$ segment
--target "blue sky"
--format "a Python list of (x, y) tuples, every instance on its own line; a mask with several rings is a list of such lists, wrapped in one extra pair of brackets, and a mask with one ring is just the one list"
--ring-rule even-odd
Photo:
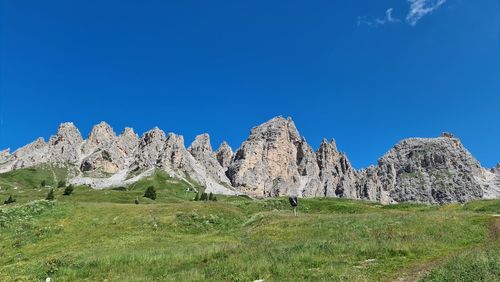
[(86, 136), (93, 125), (105, 119), (118, 133), (126, 126), (133, 126), (139, 134), (155, 126), (184, 135), (188, 146), (196, 134), (209, 132), (214, 147), (226, 139), (234, 149), (247, 137), (251, 127), (277, 115), (292, 116), (300, 132), (316, 149), (323, 137), (336, 139), (339, 148), (347, 153), (355, 167), (360, 168), (374, 163), (400, 139), (413, 136), (434, 137), (445, 131), (454, 132), (483, 165), (490, 167), (500, 160), (500, 4), (498, 0), (467, 1), (463, 0), (329, 1), (33, 1), (1, 0), (0, 148), (17, 148), (41, 136), (47, 138), (56, 132), (59, 123), (72, 120)]

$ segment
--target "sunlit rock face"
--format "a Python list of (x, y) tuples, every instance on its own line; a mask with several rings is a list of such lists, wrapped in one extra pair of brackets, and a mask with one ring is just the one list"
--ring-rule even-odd
[(62, 123), (56, 134), (47, 141), (41, 138), (11, 153), (9, 149), (0, 151), (0, 173), (45, 164), (71, 168), (73, 183), (93, 185), (100, 188), (129, 184), (156, 170), (163, 170), (172, 177), (188, 182), (194, 187), (203, 186), (207, 192), (226, 194), (242, 193), (258, 197), (290, 196), (313, 197), (337, 197), (375, 201), (385, 204), (409, 202), (440, 204), (485, 198), (489, 199), (500, 198), (500, 164), (490, 169), (483, 168), (458, 139), (448, 132), (437, 138), (409, 138), (401, 141), (380, 158), (377, 165), (359, 170), (353, 168), (346, 154), (338, 150), (334, 140), (328, 141), (324, 139), (316, 152), (299, 133), (291, 118), (276, 117), (252, 129), (249, 136), (234, 154), (230, 146), (224, 141), (214, 153), (208, 134), (200, 134), (186, 150), (183, 136), (172, 133), (166, 134), (158, 128), (151, 129), (140, 137), (130, 128), (126, 128), (117, 136), (111, 126), (104, 122), (96, 124), (85, 141), (73, 123)]
[(445, 136), (437, 138), (414, 138), (403, 140), (381, 158), (376, 168), (371, 168), (359, 175), (360, 191), (363, 191), (362, 197), (381, 201), (385, 203), (405, 202), (434, 203), (462, 202), (483, 197), (483, 188), (478, 178), (482, 174), (482, 169), (479, 163), (464, 147), (459, 140), (451, 136)]

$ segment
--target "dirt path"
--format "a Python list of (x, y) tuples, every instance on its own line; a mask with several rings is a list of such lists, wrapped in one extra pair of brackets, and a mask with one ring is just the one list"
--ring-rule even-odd
[[(446, 256), (428, 261), (422, 264), (406, 269), (399, 277), (394, 280), (396, 282), (410, 282), (419, 281), (428, 273), (434, 268), (439, 265), (448, 261), (451, 257), (464, 251), (468, 251), (471, 249), (467, 249), (458, 252), (452, 253)], [(497, 240), (500, 240), (500, 217), (497, 215), (492, 215), (492, 218), (488, 220), (488, 233), (483, 244), (473, 248), (481, 248)]]

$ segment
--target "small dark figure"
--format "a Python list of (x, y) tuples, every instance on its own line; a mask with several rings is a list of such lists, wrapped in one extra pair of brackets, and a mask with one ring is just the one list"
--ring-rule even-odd
[(292, 197), (289, 197), (289, 201), (291, 206), (292, 206), (294, 216), (296, 216), (296, 210), (298, 206), (298, 197), (294, 196), (290, 196)]
[(42, 180), (41, 182), (41, 186), (42, 188), (46, 186), (46, 180)]
[(136, 197), (134, 203), (135, 201), (136, 206), (137, 205), (139, 204), (139, 200), (138, 197)]

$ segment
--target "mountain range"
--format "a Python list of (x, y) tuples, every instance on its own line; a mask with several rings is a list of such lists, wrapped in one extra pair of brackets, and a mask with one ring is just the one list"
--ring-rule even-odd
[(45, 164), (67, 168), (69, 177), (68, 182), (75, 185), (87, 185), (99, 189), (128, 185), (158, 170), (163, 170), (173, 177), (204, 188), (206, 192), (231, 195), (245, 194), (254, 197), (270, 197), (295, 195), (301, 197), (334, 197), (369, 200), (387, 204), (406, 202), (441, 204), (481, 199), (500, 198), (500, 164), (491, 169), (483, 168), (480, 164), (455, 136), (447, 132), (436, 138), (410, 138), (401, 141), (378, 160), (378, 164), (361, 170), (354, 169), (345, 153), (339, 151), (334, 140), (329, 141), (325, 139), (315, 151), (299, 133), (292, 119), (279, 116), (253, 128), (249, 136), (234, 153), (225, 141), (214, 151), (208, 134), (198, 135), (187, 149), (182, 136), (171, 133), (166, 134), (160, 128), (153, 128), (140, 137), (130, 128), (126, 128), (118, 136), (108, 123), (102, 122), (94, 127), (85, 140), (73, 123), (64, 123), (59, 126), (58, 132), (46, 142), (42, 137), (10, 154), (9, 149), (0, 152), (0, 173)]

